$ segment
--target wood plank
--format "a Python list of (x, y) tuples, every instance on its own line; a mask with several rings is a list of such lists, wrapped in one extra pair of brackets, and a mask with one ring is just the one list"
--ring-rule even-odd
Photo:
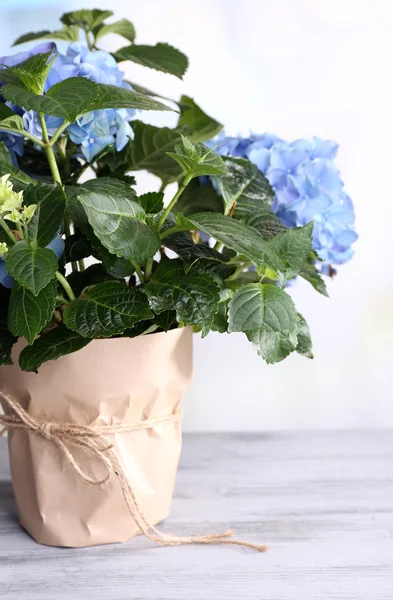
[(373, 432), (355, 432), (276, 434), (202, 434), (186, 435), (171, 517), (162, 527), (167, 531), (186, 535), (224, 529), (230, 525), (242, 539), (269, 544), (270, 552), (261, 555), (241, 548), (195, 546), (171, 548), (154, 547), (148, 540), (137, 538), (125, 544), (76, 550), (48, 548), (36, 545), (19, 527), (10, 483), (5, 442), (0, 440), (0, 597), (6, 600), (165, 600), (212, 600), (241, 599), (270, 600), (393, 600), (393, 434), (389, 431)]

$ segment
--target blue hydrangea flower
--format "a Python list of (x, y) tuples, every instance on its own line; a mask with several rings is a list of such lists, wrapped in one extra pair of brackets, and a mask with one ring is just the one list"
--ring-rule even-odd
[[(0, 284), (7, 288), (11, 289), (14, 281), (13, 277), (8, 273), (5, 260), (0, 259)], [(50, 243), (47, 248), (53, 251), (56, 256), (58, 261), (62, 255), (64, 251), (65, 243), (63, 239), (60, 235), (57, 235)]]
[[(47, 52), (52, 50), (56, 53), (56, 57), (48, 75), (45, 85), (45, 93), (54, 85), (71, 77), (84, 77), (98, 83), (108, 84), (131, 89), (130, 85), (124, 81), (124, 74), (119, 68), (114, 58), (106, 50), (90, 51), (87, 46), (78, 42), (69, 44), (66, 54), (59, 53), (54, 43), (40, 44), (28, 52), (24, 52), (0, 59), (6, 66), (11, 66), (21, 63), (34, 54)], [(132, 109), (109, 109), (88, 113), (68, 128), (71, 140), (80, 146), (81, 152), (90, 163), (107, 145), (113, 144), (118, 151), (122, 149), (133, 136), (133, 132), (129, 122), (136, 116), (136, 111)], [(38, 138), (42, 140), (42, 133), (38, 115), (33, 111), (25, 112), (21, 111), (25, 129)], [(62, 123), (62, 119), (55, 117), (46, 117), (46, 124), (51, 136)], [(23, 137), (22, 142), (13, 152), (17, 154), (23, 153)], [(10, 148), (9, 136), (5, 133), (6, 145)]]
[(314, 137), (310, 140), (302, 139), (289, 143), (271, 134), (252, 135), (247, 138), (226, 137), (222, 134), (208, 143), (209, 147), (217, 145), (215, 151), (221, 155), (229, 155), (246, 158), (256, 164), (265, 175), (274, 189), (275, 197), (272, 209), (287, 227), (298, 227), (314, 221), (313, 247), (327, 264), (321, 269), (327, 271), (330, 264), (343, 264), (353, 256), (352, 244), (359, 238), (354, 227), (355, 216), (352, 202), (349, 196), (345, 193), (339, 171), (333, 161), (338, 149), (338, 143)]

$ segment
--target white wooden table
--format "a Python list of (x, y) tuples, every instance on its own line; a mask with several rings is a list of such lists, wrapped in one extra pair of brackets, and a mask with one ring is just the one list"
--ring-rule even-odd
[(231, 599), (284, 600), (393, 600), (393, 431), (369, 433), (336, 433), (192, 435), (186, 436), (171, 517), (163, 526), (167, 531), (188, 535), (204, 531), (219, 530), (231, 526), (242, 539), (269, 544), (270, 552), (263, 554), (240, 548), (196, 546), (168, 548), (156, 547), (141, 536), (123, 545), (105, 546), (79, 550), (50, 548), (37, 545), (19, 528), (9, 475), (6, 443), (0, 441), (0, 598), (6, 600), (223, 600)]

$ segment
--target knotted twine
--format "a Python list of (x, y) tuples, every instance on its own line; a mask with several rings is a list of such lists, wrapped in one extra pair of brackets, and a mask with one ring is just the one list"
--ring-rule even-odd
[[(66, 459), (68, 463), (84, 481), (97, 486), (105, 485), (115, 474), (118, 479), (127, 507), (138, 529), (150, 540), (155, 543), (168, 546), (175, 546), (195, 544), (228, 544), (246, 547), (262, 552), (268, 550), (267, 546), (254, 544), (233, 539), (229, 539), (235, 534), (230, 530), (222, 533), (210, 534), (192, 537), (177, 536), (165, 533), (159, 530), (147, 520), (137, 500), (133, 486), (120, 461), (113, 445), (106, 439), (105, 435), (124, 433), (149, 429), (158, 424), (177, 420), (181, 418), (180, 411), (167, 416), (154, 418), (132, 423), (123, 423), (111, 425), (80, 425), (72, 423), (62, 423), (47, 421), (31, 415), (15, 400), (6, 394), (0, 393), (3, 403), (10, 409), (10, 414), (0, 415), (0, 439), (7, 430), (23, 430), (38, 434), (45, 439), (55, 444)], [(106, 475), (102, 478), (97, 478), (82, 468), (71, 452), (71, 448), (79, 448), (93, 456), (100, 463), (105, 467)]]

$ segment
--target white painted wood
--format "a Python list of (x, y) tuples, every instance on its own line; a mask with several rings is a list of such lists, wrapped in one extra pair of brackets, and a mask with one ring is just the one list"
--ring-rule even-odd
[(386, 431), (370, 433), (224, 434), (215, 436), (207, 434), (185, 436), (184, 448), (171, 516), (164, 525), (164, 529), (181, 535), (222, 529), (231, 526), (241, 539), (270, 544), (270, 552), (261, 554), (235, 547), (215, 547), (197, 546), (170, 548), (155, 547), (145, 539), (137, 538), (126, 544), (77, 550), (49, 548), (36, 545), (19, 527), (9, 477), (8, 462), (5, 442), (0, 443), (0, 598), (7, 600), (206, 600), (393, 600), (393, 433)]

